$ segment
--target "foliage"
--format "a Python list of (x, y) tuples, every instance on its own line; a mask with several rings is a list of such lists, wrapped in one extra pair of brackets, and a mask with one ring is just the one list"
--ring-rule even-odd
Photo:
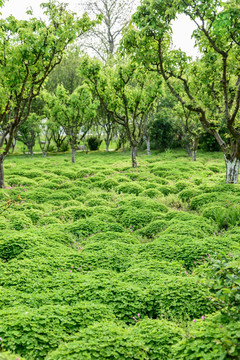
[(88, 145), (90, 150), (93, 151), (99, 150), (99, 148), (102, 142), (102, 140), (96, 137), (92, 137), (94, 136), (90, 137), (87, 140)]

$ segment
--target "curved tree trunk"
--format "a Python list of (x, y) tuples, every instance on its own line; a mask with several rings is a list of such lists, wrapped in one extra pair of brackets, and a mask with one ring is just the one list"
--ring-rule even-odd
[(228, 159), (226, 155), (224, 155), (226, 167), (226, 183), (232, 184), (236, 184), (238, 183), (239, 165), (239, 159), (238, 159), (235, 157), (231, 159)]

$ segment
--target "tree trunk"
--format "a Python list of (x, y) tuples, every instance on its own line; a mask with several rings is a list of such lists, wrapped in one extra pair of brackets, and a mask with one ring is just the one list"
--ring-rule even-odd
[(137, 157), (136, 159), (137, 155), (137, 146), (133, 145), (131, 145), (131, 150), (132, 162), (132, 166), (133, 168), (137, 168)]
[(232, 184), (236, 184), (238, 183), (239, 165), (239, 158), (238, 160), (235, 156), (233, 159), (227, 159), (226, 155), (224, 155), (226, 167), (226, 183)]
[(33, 156), (33, 147), (30, 145), (28, 145), (28, 150), (31, 156)]
[(4, 159), (3, 155), (1, 156), (0, 157), (0, 188), (5, 188), (4, 179), (4, 170), (3, 163)]
[(71, 157), (72, 163), (73, 163), (77, 162), (75, 161), (75, 157), (76, 149), (72, 148), (71, 149)]
[(109, 143), (106, 139), (106, 152), (110, 151), (109, 150)]
[(47, 153), (46, 151), (42, 151), (42, 157), (46, 157)]
[(198, 138), (194, 138), (193, 141), (192, 157), (192, 160), (195, 161), (196, 161), (196, 157), (198, 146), (199, 141)]
[(150, 137), (146, 138), (147, 150), (147, 155), (151, 155), (150, 139), (151, 138), (148, 138)]
[(123, 139), (122, 142), (122, 150), (125, 154), (125, 143)]
[(186, 148), (188, 156), (188, 157), (192, 157), (191, 149), (189, 144), (186, 144)]
[(195, 161), (196, 161), (196, 156), (197, 152), (198, 151), (194, 150), (192, 152), (192, 160)]

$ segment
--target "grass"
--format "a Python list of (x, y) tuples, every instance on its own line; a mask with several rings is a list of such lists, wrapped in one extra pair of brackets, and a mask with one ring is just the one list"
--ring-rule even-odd
[[(239, 355), (239, 345), (234, 345), (237, 332), (235, 323), (218, 326), (221, 319), (218, 304), (212, 301), (208, 285), (209, 281), (206, 269), (211, 265), (211, 259), (225, 253), (231, 263), (233, 257), (235, 262), (239, 259), (240, 244), (238, 235), (240, 231), (239, 206), (240, 185), (224, 185), (225, 169), (222, 155), (218, 153), (199, 153), (197, 162), (191, 162), (183, 150), (149, 155), (139, 152), (139, 168), (131, 169), (130, 153), (104, 152), (77, 153), (76, 164), (72, 164), (70, 154), (52, 154), (43, 159), (40, 154), (32, 157), (10, 155), (5, 162), (5, 177), (7, 188), (1, 191), (2, 204), (9, 198), (17, 201), (0, 216), (0, 351), (0, 360), (22, 358), (27, 359), (66, 360), (83, 359), (215, 359), (226, 358), (232, 353)], [(216, 344), (215, 339), (221, 337), (226, 328), (230, 329), (232, 341), (227, 337)], [(197, 349), (198, 344), (202, 352), (201, 358)], [(199, 335), (196, 345), (193, 340)]]

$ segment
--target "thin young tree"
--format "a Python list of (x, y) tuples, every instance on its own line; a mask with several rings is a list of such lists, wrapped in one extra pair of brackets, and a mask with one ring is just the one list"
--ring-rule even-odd
[(63, 85), (58, 86), (57, 89), (56, 94), (45, 93), (46, 106), (47, 112), (52, 121), (56, 121), (64, 130), (71, 149), (71, 155), (72, 163), (75, 163), (75, 156), (79, 143), (84, 137), (90, 128), (96, 115), (96, 110), (98, 106), (98, 101), (93, 99), (91, 92), (86, 84), (82, 84), (70, 95)]

